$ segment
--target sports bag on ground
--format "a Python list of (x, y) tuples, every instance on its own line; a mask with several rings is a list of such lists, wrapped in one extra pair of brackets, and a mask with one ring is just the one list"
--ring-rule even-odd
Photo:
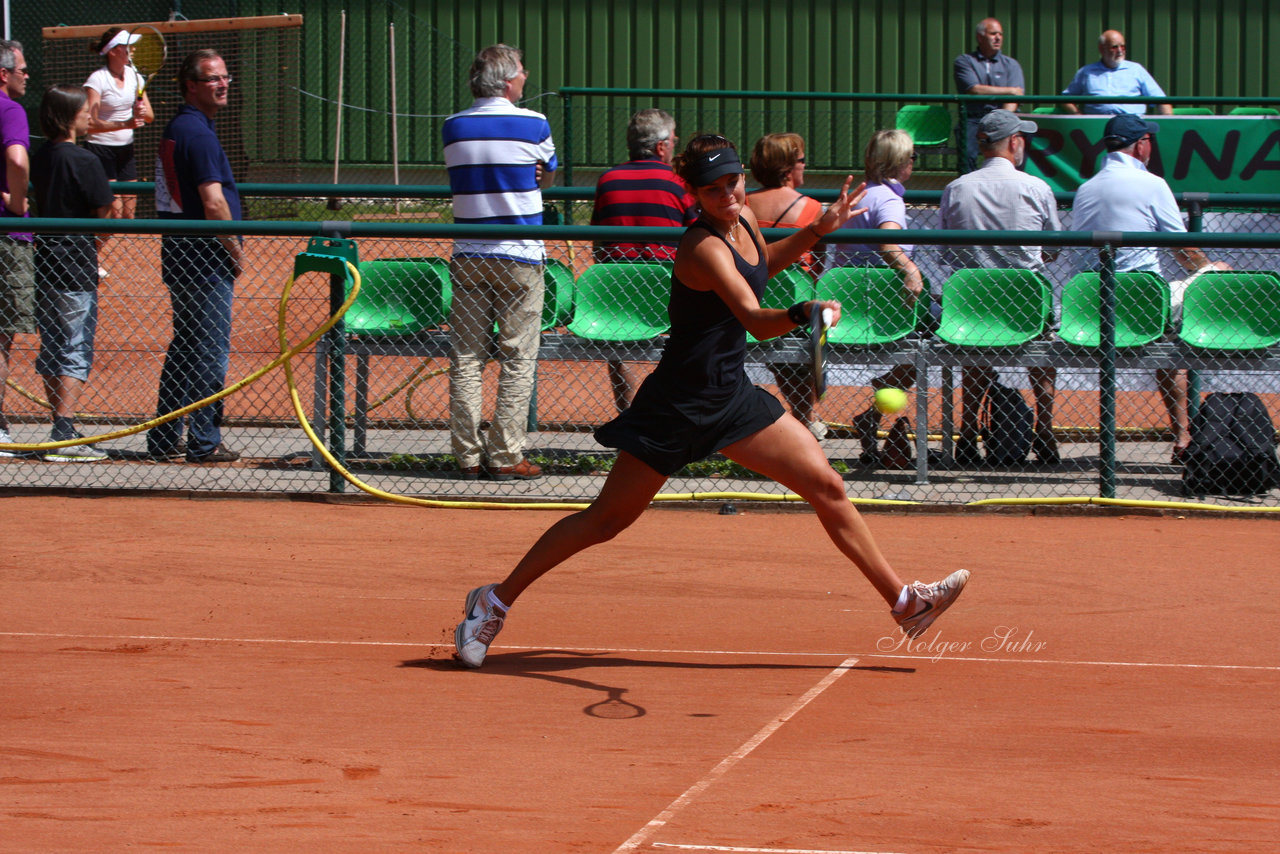
[(1184, 495), (1258, 495), (1280, 486), (1280, 463), (1277, 459), (1274, 427), (1268, 410), (1256, 394), (1247, 393), (1212, 393), (1205, 398), (1192, 422), (1191, 441), (1186, 453), (1183, 477)]
[(1017, 465), (1025, 462), (1033, 441), (1034, 427), (1034, 414), (1019, 391), (996, 382), (990, 386), (983, 400), (980, 417), (980, 427), (983, 437), (986, 462), (993, 465)]

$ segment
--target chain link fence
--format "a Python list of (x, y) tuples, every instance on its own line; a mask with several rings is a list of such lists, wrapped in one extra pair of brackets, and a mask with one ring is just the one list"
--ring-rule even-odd
[[(1014, 307), (1027, 283), (1013, 272), (987, 271), (986, 301), (962, 295), (946, 232), (936, 230), (937, 204), (916, 199), (911, 206), (907, 241), (942, 311), (906, 312), (897, 280), (839, 268), (775, 279), (765, 299), (781, 307), (813, 295), (842, 300), (847, 318), (830, 336), (828, 394), (816, 405), (814, 429), (853, 497), (954, 504), (990, 499), (1059, 499), (1103, 497), (1162, 502), (1193, 498), (1227, 506), (1280, 504), (1276, 489), (1247, 497), (1187, 496), (1159, 373), (1189, 369), (1191, 418), (1216, 393), (1254, 393), (1266, 408), (1274, 459), (1274, 418), (1280, 410), (1280, 241), (1274, 240), (1276, 214), (1264, 209), (1204, 212), (1204, 234), (1181, 237), (1245, 276), (1206, 272), (1192, 279), (1166, 267), (1148, 292), (1118, 281), (1115, 386), (1109, 386), (1097, 340), (1099, 278), (1078, 275), (1097, 266), (1098, 250), (1077, 236), (1029, 292), (1026, 312), (998, 317), (984, 313)], [(449, 429), (450, 228), (449, 199), (423, 192), (416, 198), (361, 201), (361, 188), (342, 188), (342, 211), (330, 211), (324, 195), (266, 196), (255, 203), (283, 205), (315, 222), (245, 223), (248, 269), (236, 284), (229, 383), (270, 362), (279, 353), (277, 312), (282, 291), (320, 221), (344, 217), (357, 239), (365, 291), (345, 320), (341, 421), (331, 422), (324, 343), (293, 360), (299, 397), (315, 426), (330, 443), (339, 440), (354, 475), (384, 491), (437, 498), (579, 501), (593, 497), (614, 457), (591, 433), (618, 412), (617, 369), (643, 380), (661, 353), (669, 267), (593, 261), (592, 240), (618, 235), (589, 227), (544, 227), (549, 260), (527, 454), (546, 472), (534, 481), (463, 480), (452, 452)], [(334, 489), (334, 479), (297, 424), (283, 372), (277, 370), (229, 397), (224, 406), (224, 440), (243, 455), (239, 462), (221, 465), (152, 461), (141, 432), (100, 443), (110, 460), (94, 464), (45, 462), (37, 452), (0, 460), (6, 485), (13, 487), (321, 492)], [(172, 328), (169, 295), (160, 278), (160, 237), (153, 233), (115, 233), (103, 243), (96, 358), (79, 406), (79, 426), (87, 436), (134, 428), (156, 415), (156, 390)], [(1024, 421), (1049, 405), (1060, 459), (1049, 462), (1025, 447), (1014, 460), (993, 464), (991, 430), (1009, 430), (1014, 417), (976, 419), (963, 379), (982, 370), (1016, 393)], [(18, 335), (4, 407), (15, 442), (48, 442), (51, 419), (41, 378), (35, 371), (38, 336)], [(751, 379), (791, 402), (805, 399), (810, 374), (803, 337), (750, 343)], [(777, 500), (785, 490), (718, 457), (680, 472), (668, 485), (671, 495), (741, 493)], [(300, 276), (290, 298), (286, 335), (295, 344), (330, 316), (330, 282), (324, 274)], [(869, 414), (874, 388), (887, 373), (911, 394), (905, 412), (876, 419)], [(500, 370), (494, 361), (484, 371), (483, 408), (492, 417)], [(553, 191), (584, 220), (589, 190)], [(959, 311), (969, 312), (978, 345), (956, 343)], [(1052, 393), (1037, 400), (1032, 379), (1052, 368)], [(982, 338), (986, 328), (1024, 336), (1016, 342)], [(1163, 263), (1171, 263), (1173, 242), (1157, 247)], [(977, 438), (975, 457), (958, 447)], [(622, 331), (624, 320), (643, 331)]]

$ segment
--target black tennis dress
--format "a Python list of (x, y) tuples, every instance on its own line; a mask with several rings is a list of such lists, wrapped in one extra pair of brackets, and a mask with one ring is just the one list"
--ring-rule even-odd
[[(706, 457), (769, 426), (785, 413), (777, 397), (749, 382), (745, 371), (746, 331), (715, 291), (696, 291), (684, 285), (673, 275), (669, 305), (670, 333), (658, 365), (640, 387), (630, 408), (595, 431), (595, 437), (602, 445), (627, 451), (663, 475), (670, 476), (688, 464)], [(744, 233), (751, 235), (760, 259), (755, 266), (744, 261), (731, 243), (727, 242), (737, 269), (760, 299), (768, 279), (765, 251), (746, 221), (740, 217)], [(689, 228), (703, 228), (724, 241), (725, 237), (701, 219)]]

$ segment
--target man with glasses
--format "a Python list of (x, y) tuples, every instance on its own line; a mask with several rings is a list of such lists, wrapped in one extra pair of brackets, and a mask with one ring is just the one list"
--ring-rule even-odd
[[(1054, 231), (1061, 230), (1054, 193), (1043, 180), (1019, 171), (1025, 160), (1028, 142), (1024, 135), (1037, 132), (1039, 126), (1004, 110), (994, 110), (981, 118), (976, 136), (984, 162), (980, 168), (956, 179), (944, 187), (940, 205), (940, 226), (945, 229), (976, 230)], [(1046, 265), (1056, 259), (1059, 252), (1034, 245), (982, 246), (946, 250), (950, 260), (959, 268), (1024, 269), (1046, 274)], [(962, 419), (960, 438), (955, 447), (955, 460), (963, 466), (976, 466), (981, 459), (975, 442), (979, 432), (979, 406), (987, 390), (997, 380), (993, 368), (965, 366), (962, 384)], [(1041, 463), (1054, 464), (1060, 460), (1052, 425), (1056, 370), (1050, 367), (1027, 369), (1035, 400), (1035, 435), (1031, 449)]]
[[(681, 228), (693, 223), (695, 203), (687, 188), (676, 176), (671, 166), (677, 143), (675, 118), (660, 108), (639, 110), (631, 119), (627, 129), (628, 161), (605, 172), (597, 182), (591, 224), (604, 226)], [(679, 239), (679, 233), (668, 243), (595, 243), (593, 256), (597, 262), (673, 262)], [(616, 406), (620, 412), (629, 406), (640, 381), (632, 366), (622, 360), (610, 359), (607, 364)]]
[[(166, 235), (162, 239), (161, 276), (170, 293), (173, 316), (173, 339), (169, 345), (160, 379), (157, 410), (162, 415), (211, 396), (223, 388), (229, 364), (232, 303), (235, 280), (243, 271), (244, 257), (241, 237), (229, 235), (195, 237)], [(156, 168), (156, 206), (161, 219), (241, 220), (241, 204), (230, 164), (218, 138), (213, 118), (227, 106), (231, 79), (222, 56), (208, 49), (195, 51), (184, 59), (177, 76), (184, 103), (163, 132)], [(218, 402), (151, 430), (147, 438), (149, 455), (159, 461), (185, 460), (194, 463), (223, 463), (236, 461), (240, 455), (223, 444), (221, 435), (222, 403)], [(185, 448), (182, 437), (184, 420), (188, 423)]]
[[(542, 468), (524, 458), (528, 412), (535, 376), (544, 290), (545, 243), (539, 239), (461, 238), (454, 241), (450, 270), (452, 281), (450, 395), (450, 421), (452, 448), (462, 479), (475, 480), (484, 472), (494, 481), (525, 480), (540, 476)], [(469, 78), (474, 101), (470, 107), (445, 119), (442, 129), (445, 161), (452, 191), (455, 223), (542, 225), (542, 189), (553, 181), (557, 162), (549, 124), (544, 115), (514, 105), (522, 98), (528, 75), (519, 49), (499, 43), (482, 50), (471, 66)], [(497, 325), (496, 355), (501, 366), (494, 413), (489, 430), (482, 436), (483, 371)]]
[[(1108, 153), (1100, 170), (1077, 190), (1072, 210), (1072, 229), (1082, 231), (1182, 233), (1187, 231), (1173, 193), (1164, 179), (1147, 171), (1159, 125), (1132, 114), (1123, 114), (1108, 120), (1103, 137)], [(1180, 462), (1190, 441), (1186, 377), (1185, 371), (1162, 369), (1156, 371), (1156, 383), (1168, 413), (1174, 438), (1172, 458), (1175, 463)], [(1115, 251), (1116, 272), (1146, 271), (1160, 274), (1159, 253), (1155, 247), (1123, 247)], [(1231, 269), (1226, 263), (1210, 262), (1201, 250), (1187, 247), (1174, 250), (1172, 254), (1179, 266), (1190, 275), (1213, 269)], [(1175, 316), (1180, 315), (1182, 288), (1173, 288)], [(1097, 269), (1096, 258), (1087, 256), (1086, 269)]]
[[(4, 155), (4, 168), (0, 175), (0, 217), (29, 217), (28, 200), (30, 132), (26, 112), (16, 101), (25, 94), (29, 75), (21, 43), (4, 39), (0, 44), (0, 133)], [(0, 443), (12, 442), (3, 408), (5, 384), (9, 374), (13, 335), (36, 334), (33, 235), (29, 233), (0, 231)], [(14, 457), (17, 453), (0, 448), (0, 457)]]
[[(1025, 85), (1023, 71), (1017, 60), (1002, 52), (1004, 35), (1001, 23), (996, 18), (985, 18), (975, 26), (977, 45), (975, 50), (957, 56), (953, 64), (953, 75), (957, 90), (960, 94), (993, 96), (990, 102), (966, 101), (961, 106), (963, 121), (961, 128), (961, 173), (967, 173), (976, 168), (978, 156), (976, 135), (978, 122), (985, 113), (1000, 108), (1015, 112), (1017, 108), (1016, 98), (1023, 95)], [(1003, 96), (998, 101), (994, 96)]]
[[(1123, 34), (1114, 30), (1107, 30), (1101, 34), (1098, 41), (1100, 60), (1080, 68), (1062, 94), (1067, 95), (1078, 95), (1164, 98), (1166, 94), (1148, 71), (1140, 64), (1126, 59), (1127, 48)], [(1066, 112), (1092, 114), (1128, 114), (1142, 115), (1146, 113), (1146, 105), (1139, 103), (1102, 103), (1092, 102), (1078, 107), (1074, 104), (1063, 104)], [(1172, 106), (1165, 103), (1157, 106), (1159, 114), (1172, 115)]]

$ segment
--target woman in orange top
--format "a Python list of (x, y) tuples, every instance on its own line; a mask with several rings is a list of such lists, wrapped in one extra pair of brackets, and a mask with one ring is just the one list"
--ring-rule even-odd
[[(755, 145), (750, 162), (751, 175), (762, 187), (747, 194), (747, 204), (755, 213), (762, 228), (805, 228), (821, 216), (824, 211), (820, 202), (799, 192), (798, 188), (804, 184), (805, 154), (803, 137), (794, 133), (773, 133), (762, 137)], [(807, 368), (795, 364), (778, 363), (769, 365), (782, 394), (795, 416), (821, 441), (827, 433), (826, 425), (814, 416), (815, 401), (811, 393)], [(796, 263), (814, 279), (819, 275), (819, 256), (811, 249), (802, 254)]]

